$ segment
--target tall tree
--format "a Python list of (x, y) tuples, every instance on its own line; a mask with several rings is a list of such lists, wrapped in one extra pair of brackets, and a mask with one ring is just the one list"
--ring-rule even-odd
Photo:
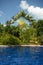
[(32, 19), (32, 17), (28, 15), (28, 14), (23, 11), (20, 11), (20, 12), (15, 15), (17, 16), (13, 16), (12, 19), (13, 20), (12, 23), (21, 17), (24, 17), (26, 20), (31, 21)]
[(43, 35), (43, 20), (38, 20), (37, 27), (37, 36), (39, 36)]
[(0, 23), (0, 35), (3, 33), (4, 29), (3, 25)]
[(37, 34), (39, 42), (43, 43), (43, 20), (38, 20), (37, 25)]

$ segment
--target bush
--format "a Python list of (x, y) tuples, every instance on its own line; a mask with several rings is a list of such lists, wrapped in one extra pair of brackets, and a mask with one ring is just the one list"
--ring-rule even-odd
[(42, 35), (38, 37), (38, 42), (39, 40), (40, 45), (43, 45), (43, 35)]
[(7, 34), (2, 36), (1, 35), (0, 41), (2, 44), (7, 45), (17, 45), (21, 44), (21, 42), (18, 38), (13, 36), (9, 34)]

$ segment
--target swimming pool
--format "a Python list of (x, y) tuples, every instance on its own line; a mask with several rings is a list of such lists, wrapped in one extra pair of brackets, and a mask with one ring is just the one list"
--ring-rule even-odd
[(17, 47), (16, 46), (14, 47), (7, 47), (3, 48), (5, 47), (0, 47), (0, 65), (43, 65), (43, 47), (19, 47), (21, 46)]

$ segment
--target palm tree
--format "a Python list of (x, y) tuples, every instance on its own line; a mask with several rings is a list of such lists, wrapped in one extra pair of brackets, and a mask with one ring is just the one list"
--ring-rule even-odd
[(10, 21), (6, 21), (6, 26), (10, 26), (11, 22)]
[(24, 17), (26, 20), (31, 21), (32, 19), (32, 17), (28, 15), (28, 14), (23, 11), (20, 11), (20, 12), (16, 14), (17, 15), (12, 17), (13, 21), (12, 23), (21, 17)]

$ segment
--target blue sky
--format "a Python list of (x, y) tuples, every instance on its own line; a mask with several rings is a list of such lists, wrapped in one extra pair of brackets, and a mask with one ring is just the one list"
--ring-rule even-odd
[[(20, 10), (23, 9), (23, 10), (28, 10), (24, 6), (24, 5), (22, 6), (23, 3), (22, 3), (22, 1), (25, 1), (26, 3), (25, 4), (26, 4), (26, 7), (28, 5), (28, 8), (30, 7), (31, 8), (31, 5), (33, 8), (32, 10), (35, 9), (36, 7), (39, 7), (39, 10), (41, 10), (42, 13), (39, 12), (41, 14), (43, 13), (43, 0), (0, 0), (0, 21), (2, 23), (5, 24), (5, 23), (7, 20), (10, 20), (12, 16), (15, 16), (17, 12), (18, 13)], [(32, 13), (32, 15), (35, 16), (33, 15), (33, 12), (29, 12)], [(24, 8), (22, 8), (23, 6)], [(22, 5), (20, 6), (20, 5)], [(25, 9), (24, 8), (25, 8)], [(38, 8), (37, 9), (38, 9)], [(42, 15), (41, 16), (42, 16)], [(42, 17), (43, 18), (43, 17)]]

